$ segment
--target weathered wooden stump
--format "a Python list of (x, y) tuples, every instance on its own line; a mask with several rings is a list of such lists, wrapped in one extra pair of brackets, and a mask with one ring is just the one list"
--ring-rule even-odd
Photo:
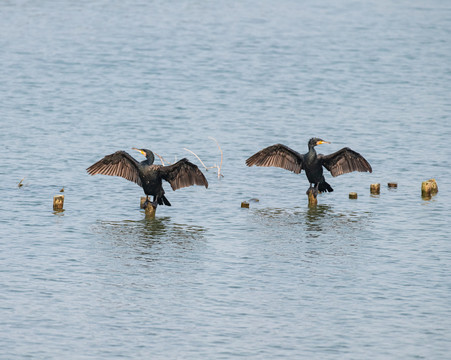
[(147, 198), (146, 196), (140, 198), (140, 208), (145, 210), (145, 217), (148, 218), (155, 218), (156, 210), (156, 208), (149, 202), (145, 207), (145, 202)]
[(313, 188), (309, 188), (308, 193), (307, 191), (308, 199), (308, 205), (309, 207), (313, 207), (317, 205), (318, 203), (317, 197), (314, 196)]
[(380, 183), (376, 183), (378, 184), (371, 184), (370, 187), (370, 193), (374, 195), (379, 195), (380, 193)]
[(249, 202), (244, 201), (242, 202), (241, 203), (241, 208), (249, 208)]
[(431, 180), (424, 181), (423, 180), (421, 189), (422, 195), (422, 197), (425, 198), (429, 198), (433, 195), (435, 195), (438, 191), (438, 187), (436, 182), (435, 179), (429, 179)]
[(149, 202), (145, 208), (144, 207), (145, 213), (145, 217), (151, 219), (155, 218), (156, 210), (155, 206), (154, 208)]
[(350, 192), (349, 195), (349, 199), (356, 199), (358, 198), (358, 194), (355, 192)]
[(55, 195), (53, 199), (53, 210), (56, 211), (61, 211), (63, 210), (64, 200), (64, 195)]
[(394, 182), (389, 182), (388, 185), (389, 188), (397, 188), (398, 184)]

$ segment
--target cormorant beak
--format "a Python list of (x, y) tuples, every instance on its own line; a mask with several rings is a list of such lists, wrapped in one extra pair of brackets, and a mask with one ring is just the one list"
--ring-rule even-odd
[(319, 141), (318, 141), (316, 145), (325, 144), (325, 143), (330, 144), (330, 142), (321, 140)]
[(133, 147), (132, 149), (137, 151), (141, 153), (142, 155), (147, 156), (145, 152), (143, 150), (139, 149)]

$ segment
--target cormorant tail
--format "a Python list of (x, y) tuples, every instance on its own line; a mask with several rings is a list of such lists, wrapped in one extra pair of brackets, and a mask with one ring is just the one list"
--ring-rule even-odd
[(171, 206), (171, 204), (167, 198), (163, 195), (161, 199), (163, 204), (163, 201), (166, 206)]
[(333, 189), (327, 182), (323, 181), (324, 182), (320, 182), (318, 188), (319, 192), (332, 192), (333, 190)]

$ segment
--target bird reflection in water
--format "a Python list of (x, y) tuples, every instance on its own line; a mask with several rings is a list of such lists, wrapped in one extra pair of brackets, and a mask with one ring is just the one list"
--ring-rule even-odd
[(367, 212), (357, 212), (353, 211), (347, 212), (335, 212), (332, 206), (326, 205), (316, 205), (318, 206), (311, 207), (305, 212), (304, 219), (305, 217), (306, 230), (308, 233), (308, 237), (316, 238), (322, 235), (327, 235), (333, 238), (339, 237), (341, 238), (354, 239), (359, 237), (359, 232), (366, 228), (371, 217), (371, 213)]
[(160, 217), (153, 219), (146, 219), (135, 221), (131, 220), (115, 221), (99, 221), (94, 231), (106, 238), (112, 240), (114, 244), (120, 247), (126, 246), (138, 250), (141, 255), (153, 253), (158, 253), (169, 248), (175, 248), (183, 252), (189, 250), (204, 237), (205, 229), (199, 226), (173, 223), (170, 217)]
[(318, 237), (319, 233), (323, 231), (325, 227), (328, 228), (330, 227), (330, 220), (329, 216), (333, 213), (332, 207), (328, 205), (321, 204), (315, 206), (309, 207), (307, 211), (304, 214), (306, 229), (310, 234), (309, 235), (314, 237)]
[(324, 219), (328, 214), (332, 213), (332, 207), (328, 205), (316, 205), (318, 206), (310, 207), (306, 210), (299, 211), (299, 208), (294, 209), (294, 212), (287, 209), (276, 208), (268, 209), (260, 209), (256, 211), (259, 216), (265, 223), (269, 224), (269, 220), (274, 227), (274, 221), (284, 226), (293, 226), (306, 224), (306, 231), (321, 231), (328, 221)]
[(291, 238), (299, 240), (299, 235), (303, 233), (306, 238), (312, 238), (327, 237), (334, 239), (338, 236), (344, 238), (354, 238), (358, 237), (358, 233), (367, 226), (368, 221), (371, 217), (370, 213), (348, 212), (337, 213), (333, 206), (321, 204), (316, 206), (301, 210), (298, 208), (292, 210), (286, 209), (260, 209), (255, 211), (259, 221), (267, 229), (278, 238)]

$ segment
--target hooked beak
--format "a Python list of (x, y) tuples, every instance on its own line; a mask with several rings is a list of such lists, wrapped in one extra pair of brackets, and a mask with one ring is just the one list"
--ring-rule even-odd
[(133, 147), (132, 149), (137, 151), (141, 153), (142, 155), (146, 156), (146, 154), (143, 150), (139, 149)]
[(326, 144), (330, 144), (330, 142), (321, 140), (317, 142), (317, 145), (328, 143)]

